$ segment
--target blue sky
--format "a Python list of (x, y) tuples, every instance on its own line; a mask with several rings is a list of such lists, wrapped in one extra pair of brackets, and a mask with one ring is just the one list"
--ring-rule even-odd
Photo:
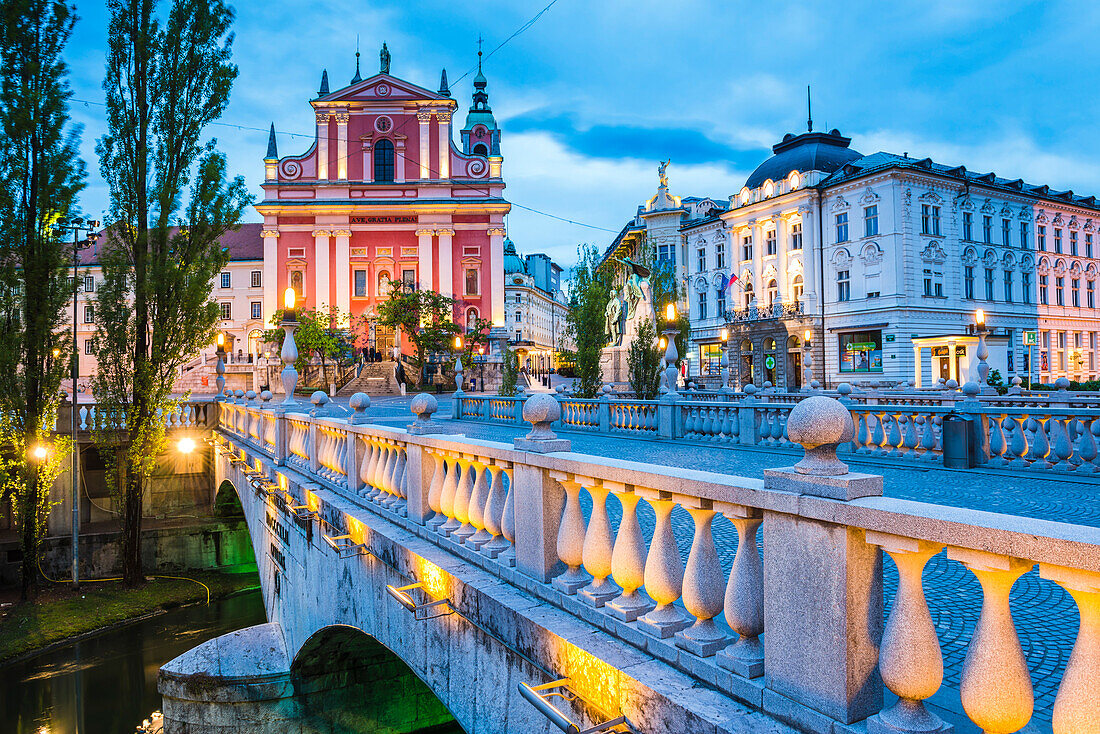
[[(815, 129), (838, 127), (863, 154), (887, 150), (1100, 196), (1099, 98), (1094, 92), (1100, 33), (1100, 5), (1088, 2), (1015, 2), (948, 0), (845, 2), (779, 2), (560, 0), (531, 27), (499, 50), (485, 64), (492, 107), (502, 130), (506, 195), (513, 202), (597, 227), (580, 227), (517, 208), (509, 215), (509, 231), (521, 252), (543, 251), (569, 266), (581, 241), (604, 246), (655, 188), (657, 160), (671, 157), (670, 184), (674, 194), (725, 197), (734, 193), (785, 132), (805, 130), (805, 84), (812, 84)], [(434, 89), (444, 66), (453, 81), (475, 65), (478, 34), (491, 50), (542, 9), (550, 0), (401, 0), (295, 0), (275, 2), (244, 0), (233, 4), (237, 14), (234, 60), (241, 70), (222, 126), (210, 128), (234, 173), (243, 174), (259, 199), (266, 139), (267, 125), (275, 121), (281, 155), (304, 151), (312, 129), (311, 98), (326, 67), (334, 89), (351, 80), (357, 33), (361, 39), (364, 77), (377, 70), (378, 48), (388, 42), (394, 75)], [(102, 102), (106, 8), (101, 3), (83, 2), (68, 53), (75, 99)], [(104, 132), (102, 106), (73, 102), (73, 118), (85, 127), (82, 149), (90, 174), (82, 205), (93, 217), (105, 209), (108, 195), (98, 173), (94, 142)], [(471, 74), (452, 86), (463, 119), (469, 103)]]

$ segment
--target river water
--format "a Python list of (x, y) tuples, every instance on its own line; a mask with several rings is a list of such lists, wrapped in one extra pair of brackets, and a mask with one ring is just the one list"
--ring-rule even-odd
[(160, 666), (198, 644), (231, 631), (267, 621), (260, 593), (256, 590), (204, 605), (186, 607), (36, 656), (18, 664), (0, 667), (0, 731), (8, 734), (132, 734), (141, 721), (162, 706), (155, 682)]

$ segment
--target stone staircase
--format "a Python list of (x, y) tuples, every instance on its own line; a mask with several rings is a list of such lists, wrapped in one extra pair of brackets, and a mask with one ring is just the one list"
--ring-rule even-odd
[(392, 361), (368, 363), (364, 366), (358, 377), (353, 378), (338, 391), (337, 395), (343, 397), (349, 396), (357, 392), (363, 392), (371, 396), (400, 394), (400, 389), (393, 377), (396, 363)]

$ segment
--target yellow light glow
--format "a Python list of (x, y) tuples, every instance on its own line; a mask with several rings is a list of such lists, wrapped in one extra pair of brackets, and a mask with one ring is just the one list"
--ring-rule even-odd
[(432, 599), (436, 599), (447, 598), (447, 584), (442, 569), (428, 561), (421, 558), (418, 564), (417, 580), (421, 583), (424, 590)]
[(295, 308), (296, 296), (293, 287), (288, 287), (284, 293), (284, 305), (287, 310)]
[(184, 454), (188, 454), (195, 450), (196, 444), (191, 438), (183, 438), (178, 442), (177, 447), (180, 452)]
[(56, 348), (52, 349), (52, 354), (55, 359), (59, 357), (60, 355), (60, 349)]
[(33, 457), (38, 461), (42, 461), (46, 459), (48, 452), (45, 446), (41, 445), (36, 445), (32, 452)]
[(666, 348), (667, 344), (666, 338), (661, 336), (660, 340), (659, 345), (662, 349)]
[(728, 329), (724, 328), (721, 333), (721, 340), (724, 342), (728, 341), (729, 336)]
[(669, 323), (676, 319), (676, 308), (674, 303), (669, 303), (666, 307), (666, 319)]
[(461, 337), (462, 336), (456, 336), (455, 341), (455, 348), (458, 349), (462, 349), (463, 345), (463, 341)]
[(977, 325), (981, 326), (985, 324), (985, 315), (983, 309), (978, 309), (975, 313), (975, 321)]
[(224, 347), (225, 337), (224, 333), (218, 332), (216, 339), (218, 347)]
[(479, 355), (483, 355), (484, 353), (484, 347), (479, 345), (478, 350)]
[(812, 333), (810, 329), (806, 329), (804, 333), (804, 337), (805, 341), (810, 341), (812, 336)]

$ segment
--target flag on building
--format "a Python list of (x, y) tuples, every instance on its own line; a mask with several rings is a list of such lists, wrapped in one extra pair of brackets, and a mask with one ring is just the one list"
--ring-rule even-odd
[(735, 273), (731, 273), (723, 288), (723, 292), (731, 288), (732, 285), (739, 280), (737, 275)]

